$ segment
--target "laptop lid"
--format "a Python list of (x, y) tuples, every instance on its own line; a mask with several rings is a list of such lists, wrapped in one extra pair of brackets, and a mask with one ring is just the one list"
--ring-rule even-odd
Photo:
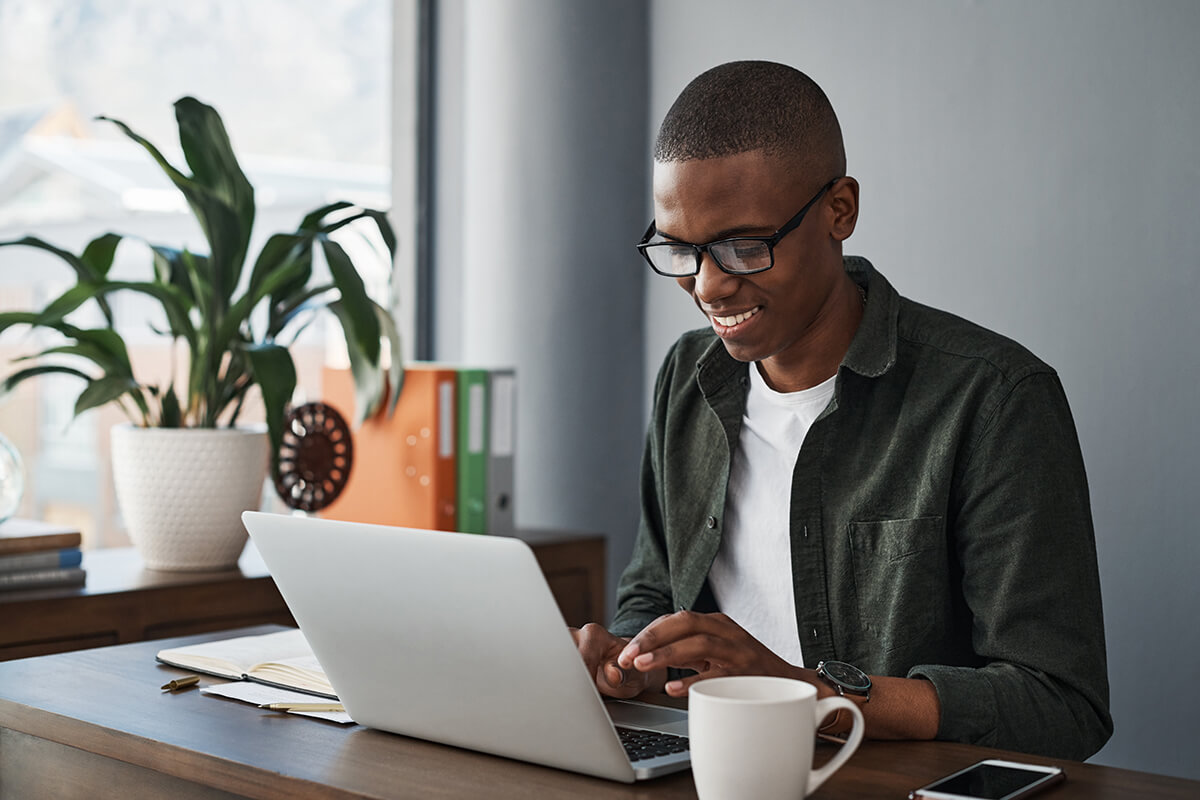
[(635, 773), (529, 546), (518, 539), (384, 526), (247, 511), (242, 518), (286, 602), (352, 719), (369, 727), (620, 781), (652, 775), (642, 768)]

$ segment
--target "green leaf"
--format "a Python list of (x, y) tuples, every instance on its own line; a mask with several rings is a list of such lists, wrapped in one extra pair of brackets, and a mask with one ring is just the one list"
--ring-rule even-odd
[(389, 417), (393, 414), (402, 390), (405, 372), (399, 332), (392, 315), (384, 307), (373, 303), (374, 308), (382, 330), (389, 342), (390, 362), (388, 376), (388, 387), (389, 401), (386, 413)]
[[(47, 251), (57, 256), (68, 264), (75, 272), (80, 282), (95, 282), (104, 277), (88, 262), (70, 252), (52, 245), (37, 237), (27, 236), (21, 239), (0, 242), (0, 247), (11, 246), (28, 246)], [(97, 302), (109, 326), (113, 324), (112, 310), (104, 298), (98, 298)], [(87, 247), (91, 248), (96, 242), (103, 240), (105, 236), (101, 236)], [(105, 234), (110, 237), (116, 234)]]
[(395, 257), (397, 244), (394, 232), (385, 212), (371, 209), (365, 209), (363, 213), (374, 221), (381, 236), (388, 250), (390, 259), (394, 261)]
[[(224, 280), (218, 283), (227, 302), (239, 281), (248, 248), (255, 217), (254, 191), (239, 164), (220, 115), (213, 107), (188, 96), (175, 101), (175, 109), (181, 144), (186, 160), (193, 173), (193, 180), (208, 189), (219, 204), (216, 208), (228, 209), (232, 218), (227, 219), (223, 211), (212, 215), (219, 226), (220, 241), (214, 238), (218, 230), (210, 230), (209, 239), (214, 260)], [(221, 263), (220, 255), (228, 259), (228, 264)]]
[(312, 212), (303, 220), (300, 230), (320, 234), (328, 234), (364, 219), (369, 219), (374, 222), (387, 249), (391, 260), (395, 259), (396, 237), (385, 212), (373, 209), (359, 208), (356, 213), (347, 215), (329, 223), (323, 223), (324, 217), (334, 211), (357, 207), (347, 202), (340, 202), (323, 207)]
[(21, 324), (33, 326), (38, 325), (41, 315), (35, 312), (12, 311), (8, 312), (0, 312), (0, 334), (9, 328)]
[(1, 312), (0, 317), (0, 333), (15, 325), (24, 324), (33, 327), (45, 327), (72, 338), (79, 329), (63, 321), (45, 322), (40, 312)]
[(181, 172), (167, 161), (157, 147), (143, 137), (136, 133), (123, 122), (104, 115), (98, 115), (96, 119), (110, 122), (117, 126), (125, 135), (140, 145), (147, 151), (173, 183), (182, 190), (184, 186), (192, 182)]
[(340, 219), (321, 228), (320, 233), (328, 234), (361, 220), (369, 219), (374, 222), (388, 250), (390, 258), (394, 260), (395, 255), (396, 243), (394, 232), (384, 212), (371, 209), (362, 209), (357, 213)]
[[(336, 286), (332, 284), (322, 284), (306, 289), (302, 294), (298, 294), (278, 306), (272, 307), (267, 334), (267, 338), (278, 338), (290, 323), (306, 314), (310, 314), (324, 308), (336, 299)], [(308, 322), (293, 332), (293, 342)]]
[[(95, 378), (74, 368), (66, 368), (67, 373), (85, 378), (90, 384), (105, 380), (123, 381), (144, 417), (149, 417), (149, 408), (141, 391), (133, 376), (132, 367), (125, 344), (119, 335), (111, 329), (80, 329), (63, 323), (55, 329), (77, 341), (48, 348), (37, 354), (15, 359), (22, 361), (53, 355), (68, 355), (86, 359), (92, 362), (104, 372), (101, 378)], [(58, 365), (43, 365), (53, 371), (61, 371)], [(116, 396), (103, 400), (99, 404), (115, 399), (125, 392), (120, 392)], [(92, 395), (87, 395), (88, 403)], [(102, 391), (94, 388), (93, 392)]]
[(341, 294), (341, 300), (347, 311), (346, 317), (341, 318), (347, 337), (348, 348), (359, 352), (368, 364), (378, 365), (380, 350), (380, 330), (378, 321), (368, 297), (361, 277), (344, 249), (334, 241), (322, 235), (319, 239), (329, 267), (331, 275)]
[(180, 404), (174, 386), (170, 386), (167, 391), (163, 396), (161, 404), (161, 409), (160, 426), (166, 428), (177, 428), (182, 426), (182, 414)]
[(77, 341), (82, 354), (91, 359), (108, 374), (133, 378), (132, 365), (124, 342), (117, 332), (110, 329), (74, 329), (71, 334)]
[(195, 180), (210, 189), (236, 213), (247, 238), (241, 245), (244, 253), (255, 216), (254, 190), (239, 164), (220, 115), (214, 108), (189, 96), (185, 96), (174, 103), (182, 148)]
[(189, 258), (185, 262), (185, 250), (176, 249), (157, 245), (149, 245), (154, 253), (154, 264), (156, 276), (156, 282), (175, 287), (187, 301), (189, 308), (196, 305), (196, 291), (194, 278), (189, 270), (194, 270), (202, 275), (208, 273), (208, 257), (201, 255), (189, 253)]
[(78, 284), (56, 300), (35, 320), (35, 324), (62, 330), (59, 326), (60, 319), (46, 313), (53, 308), (57, 311), (77, 305), (93, 295), (105, 295), (118, 291), (130, 291), (148, 295), (159, 301), (165, 312), (173, 332), (186, 339), (194, 354), (198, 346), (197, 333), (188, 316), (188, 301), (177, 288), (168, 285), (142, 282), (111, 281), (98, 284)]
[(282, 445), (284, 414), (294, 392), (297, 381), (295, 367), (290, 354), (286, 348), (272, 344), (261, 344), (247, 347), (245, 351), (251, 363), (254, 381), (258, 384), (262, 395), (272, 454), (272, 475), (277, 477), (279, 452)]
[(114, 123), (127, 136), (142, 146), (183, 194), (196, 217), (209, 243), (214, 307), (224, 308), (234, 291), (246, 253), (253, 223), (253, 191), (241, 170), (218, 179), (218, 173), (229, 166), (216, 152), (230, 147), (220, 119), (212, 108), (190, 98), (184, 98), (176, 103), (176, 114), (180, 127), (181, 142), (190, 166), (201, 173), (199, 177), (189, 177), (171, 164), (153, 144), (118, 120), (103, 116), (98, 118)]
[(210, 422), (215, 428), (224, 410), (233, 404), (232, 419), (227, 420), (230, 426), (235, 424), (243, 402), (245, 393), (253, 383), (253, 371), (244, 348), (254, 345), (248, 337), (244, 337), (234, 344), (228, 352), (220, 373), (207, 393), (207, 404), (206, 423)]
[(286, 270), (289, 277), (272, 292), (270, 312), (273, 316), (277, 304), (285, 302), (294, 294), (303, 290), (311, 277), (312, 271), (311, 244), (313, 236), (300, 234), (274, 234), (259, 253), (252, 271), (247, 292), (256, 295), (268, 276), (280, 270)]
[(382, 373), (375, 365), (367, 362), (361, 350), (352, 344), (350, 331), (351, 327), (348, 317), (349, 313), (344, 303), (338, 301), (329, 304), (328, 308), (340, 320), (346, 339), (351, 371), (355, 384), (356, 422), (364, 422), (376, 413), (381, 405), (386, 388)]
[(93, 281), (100, 277), (90, 265), (72, 253), (57, 247), (37, 237), (27, 236), (20, 239), (0, 242), (0, 247), (13, 246), (28, 246), (44, 250), (57, 256), (68, 264), (76, 273), (80, 280)]
[(124, 369), (122, 364), (109, 353), (91, 343), (74, 343), (51, 347), (34, 354), (24, 356), (14, 359), (15, 363), (39, 359), (54, 355), (70, 355), (90, 360), (107, 373), (115, 373), (121, 375), (129, 375), (128, 371)]
[(75, 368), (59, 365), (40, 365), (17, 371), (7, 377), (0, 386), (0, 396), (6, 395), (25, 380), (41, 375), (54, 373), (71, 375), (87, 381), (92, 380), (91, 376)]
[(28, 360), (43, 355), (59, 353), (80, 355), (89, 358), (107, 370), (119, 370), (131, 375), (131, 365), (125, 345), (119, 334), (109, 328), (81, 329), (64, 322), (49, 324), (39, 322), (41, 315), (27, 312), (8, 312), (0, 315), (0, 332), (14, 323), (38, 324), (52, 329), (68, 337), (77, 340), (75, 344), (53, 347), (36, 356), (24, 356), (16, 360)]
[(282, 327), (277, 321), (278, 316), (289, 308), (296, 306), (315, 291), (309, 288), (309, 284), (312, 279), (313, 265), (312, 243), (308, 242), (306, 246), (297, 252), (294, 261), (287, 266), (292, 273), (292, 277), (280, 285), (271, 294), (269, 302), (268, 330)]
[(79, 283), (69, 289), (45, 307), (39, 316), (38, 325), (51, 326), (61, 321), (69, 314), (77, 309), (88, 300), (96, 297), (102, 293), (103, 283)]
[(239, 330), (248, 320), (253, 310), (263, 298), (269, 296), (293, 277), (292, 271), (287, 264), (267, 274), (253, 293), (249, 292), (242, 295), (230, 308), (213, 337), (213, 344), (223, 350), (231, 349), (231, 344), (237, 340)]
[(353, 207), (354, 204), (346, 201), (339, 201), (318, 208), (306, 215), (302, 221), (300, 227), (301, 230), (314, 233), (319, 232), (323, 232), (322, 224), (325, 217), (334, 212)]
[(89, 242), (81, 256), (81, 260), (91, 268), (99, 278), (106, 277), (111, 268), (114, 259), (116, 248), (122, 239), (120, 235), (113, 233), (107, 233)]
[(210, 262), (205, 257), (195, 255), (185, 248), (180, 254), (180, 261), (188, 286), (186, 293), (193, 301), (202, 323), (211, 329), (225, 310), (226, 305), (223, 299), (213, 296), (220, 293), (210, 280), (212, 272), (208, 267)]
[(74, 416), (78, 416), (85, 411), (104, 405), (115, 400), (126, 393), (135, 394), (140, 394), (140, 388), (136, 382), (130, 378), (119, 376), (107, 376), (96, 380), (89, 381), (87, 386), (77, 399), (74, 410)]

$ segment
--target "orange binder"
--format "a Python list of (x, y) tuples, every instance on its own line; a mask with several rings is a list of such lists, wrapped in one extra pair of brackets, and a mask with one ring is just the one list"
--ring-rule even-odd
[[(385, 408), (359, 427), (352, 425), (353, 461), (347, 484), (337, 499), (321, 512), (321, 516), (333, 519), (450, 531), (456, 530), (456, 370), (450, 367), (424, 363), (410, 363), (406, 365), (404, 382), (394, 414), (389, 419)], [(354, 384), (350, 369), (325, 368), (322, 373), (324, 401), (338, 410), (349, 421), (354, 419)]]

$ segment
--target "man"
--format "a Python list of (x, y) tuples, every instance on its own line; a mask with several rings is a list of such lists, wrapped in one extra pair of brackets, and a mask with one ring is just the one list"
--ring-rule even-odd
[[(572, 633), (601, 693), (625, 698), (653, 688), (681, 697), (695, 680), (730, 674), (782, 675), (811, 681), (823, 697), (838, 692), (860, 703), (869, 737), (943, 739), (1079, 759), (1092, 755), (1111, 735), (1102, 612), (1089, 498), (1074, 424), (1056, 372), (1016, 343), (958, 318), (903, 299), (866, 259), (842, 256), (842, 244), (855, 230), (860, 187), (846, 172), (841, 130), (826, 95), (808, 77), (790, 67), (764, 62), (736, 62), (713, 68), (687, 86), (661, 123), (653, 172), (655, 218), (638, 249), (656, 272), (674, 278), (709, 320), (709, 328), (681, 336), (660, 370), (643, 464), (641, 524), (631, 563), (622, 577), (611, 631), (593, 623)], [(834, 717), (824, 729), (839, 733), (850, 723)]]

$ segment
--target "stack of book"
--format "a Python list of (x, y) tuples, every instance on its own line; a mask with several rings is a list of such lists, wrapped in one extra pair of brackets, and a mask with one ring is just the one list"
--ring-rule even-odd
[[(321, 512), (326, 518), (438, 530), (507, 535), (514, 533), (515, 371), (511, 368), (479, 368), (442, 363), (414, 362), (406, 365), (404, 382), (394, 414), (389, 418), (384, 410), (353, 430), (353, 461), (347, 484), (337, 499)], [(338, 410), (348, 421), (354, 419), (354, 385), (350, 370), (327, 368), (323, 371), (323, 400)]]
[(82, 567), (81, 536), (79, 530), (34, 520), (10, 519), (0, 524), (0, 591), (5, 591), (64, 586), (80, 586), (84, 584), (86, 573)]

